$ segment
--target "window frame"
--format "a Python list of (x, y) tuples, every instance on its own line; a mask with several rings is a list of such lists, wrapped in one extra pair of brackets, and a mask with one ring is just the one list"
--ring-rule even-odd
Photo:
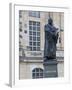
[[(43, 74), (44, 70), (41, 68), (34, 68), (32, 71), (32, 79), (43, 78)], [(41, 74), (42, 74), (42, 75), (41, 76)]]
[[(37, 30), (37, 27), (40, 27), (40, 22), (38, 21), (33, 21), (29, 20), (29, 40), (30, 51), (40, 51), (40, 45), (37, 44), (37, 43), (41, 43), (41, 41), (40, 38), (41, 40), (40, 34), (40, 30)], [(37, 45), (33, 45), (34, 42), (36, 42), (36, 44)], [(36, 29), (35, 31), (33, 28), (34, 26)], [(30, 45), (30, 42), (32, 42), (32, 45)], [(32, 33), (31, 35), (30, 33), (31, 31)], [(31, 38), (30, 37), (32, 37), (32, 41)], [(34, 48), (35, 46), (36, 48), (37, 49)], [(32, 27), (32, 31), (31, 29)], [(39, 32), (39, 36), (38, 34)], [(35, 34), (34, 35), (34, 33), (35, 33)], [(38, 48), (39, 48), (39, 49), (38, 50)]]

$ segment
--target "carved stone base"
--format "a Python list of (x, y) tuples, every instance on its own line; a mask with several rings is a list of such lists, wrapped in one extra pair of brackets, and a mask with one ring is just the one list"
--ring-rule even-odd
[(52, 77), (53, 78), (54, 77), (58, 77), (57, 66), (57, 60), (55, 59), (50, 59), (48, 60), (47, 60), (43, 62), (44, 68), (44, 78), (48, 78)]

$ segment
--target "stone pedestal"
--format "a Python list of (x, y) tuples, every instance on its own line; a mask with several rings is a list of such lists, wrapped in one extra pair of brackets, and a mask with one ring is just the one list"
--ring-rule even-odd
[(49, 59), (51, 60), (47, 60), (43, 62), (44, 68), (44, 78), (48, 78), (53, 77), (51, 78), (55, 77), (58, 77), (57, 66), (57, 60), (55, 59)]

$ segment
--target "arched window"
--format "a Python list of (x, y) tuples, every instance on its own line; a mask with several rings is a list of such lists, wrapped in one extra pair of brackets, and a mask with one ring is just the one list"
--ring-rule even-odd
[(32, 70), (32, 77), (33, 79), (38, 78), (43, 78), (43, 69), (39, 68), (36, 68)]

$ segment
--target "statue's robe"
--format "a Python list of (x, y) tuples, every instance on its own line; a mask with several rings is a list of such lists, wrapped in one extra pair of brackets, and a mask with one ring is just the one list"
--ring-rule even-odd
[(53, 58), (52, 59), (56, 58), (56, 45), (58, 37), (57, 28), (53, 27), (55, 26), (51, 26), (49, 24), (45, 25), (45, 29), (44, 27), (45, 33), (45, 38), (44, 51), (44, 57), (47, 57), (48, 59), (51, 58), (49, 59)]

